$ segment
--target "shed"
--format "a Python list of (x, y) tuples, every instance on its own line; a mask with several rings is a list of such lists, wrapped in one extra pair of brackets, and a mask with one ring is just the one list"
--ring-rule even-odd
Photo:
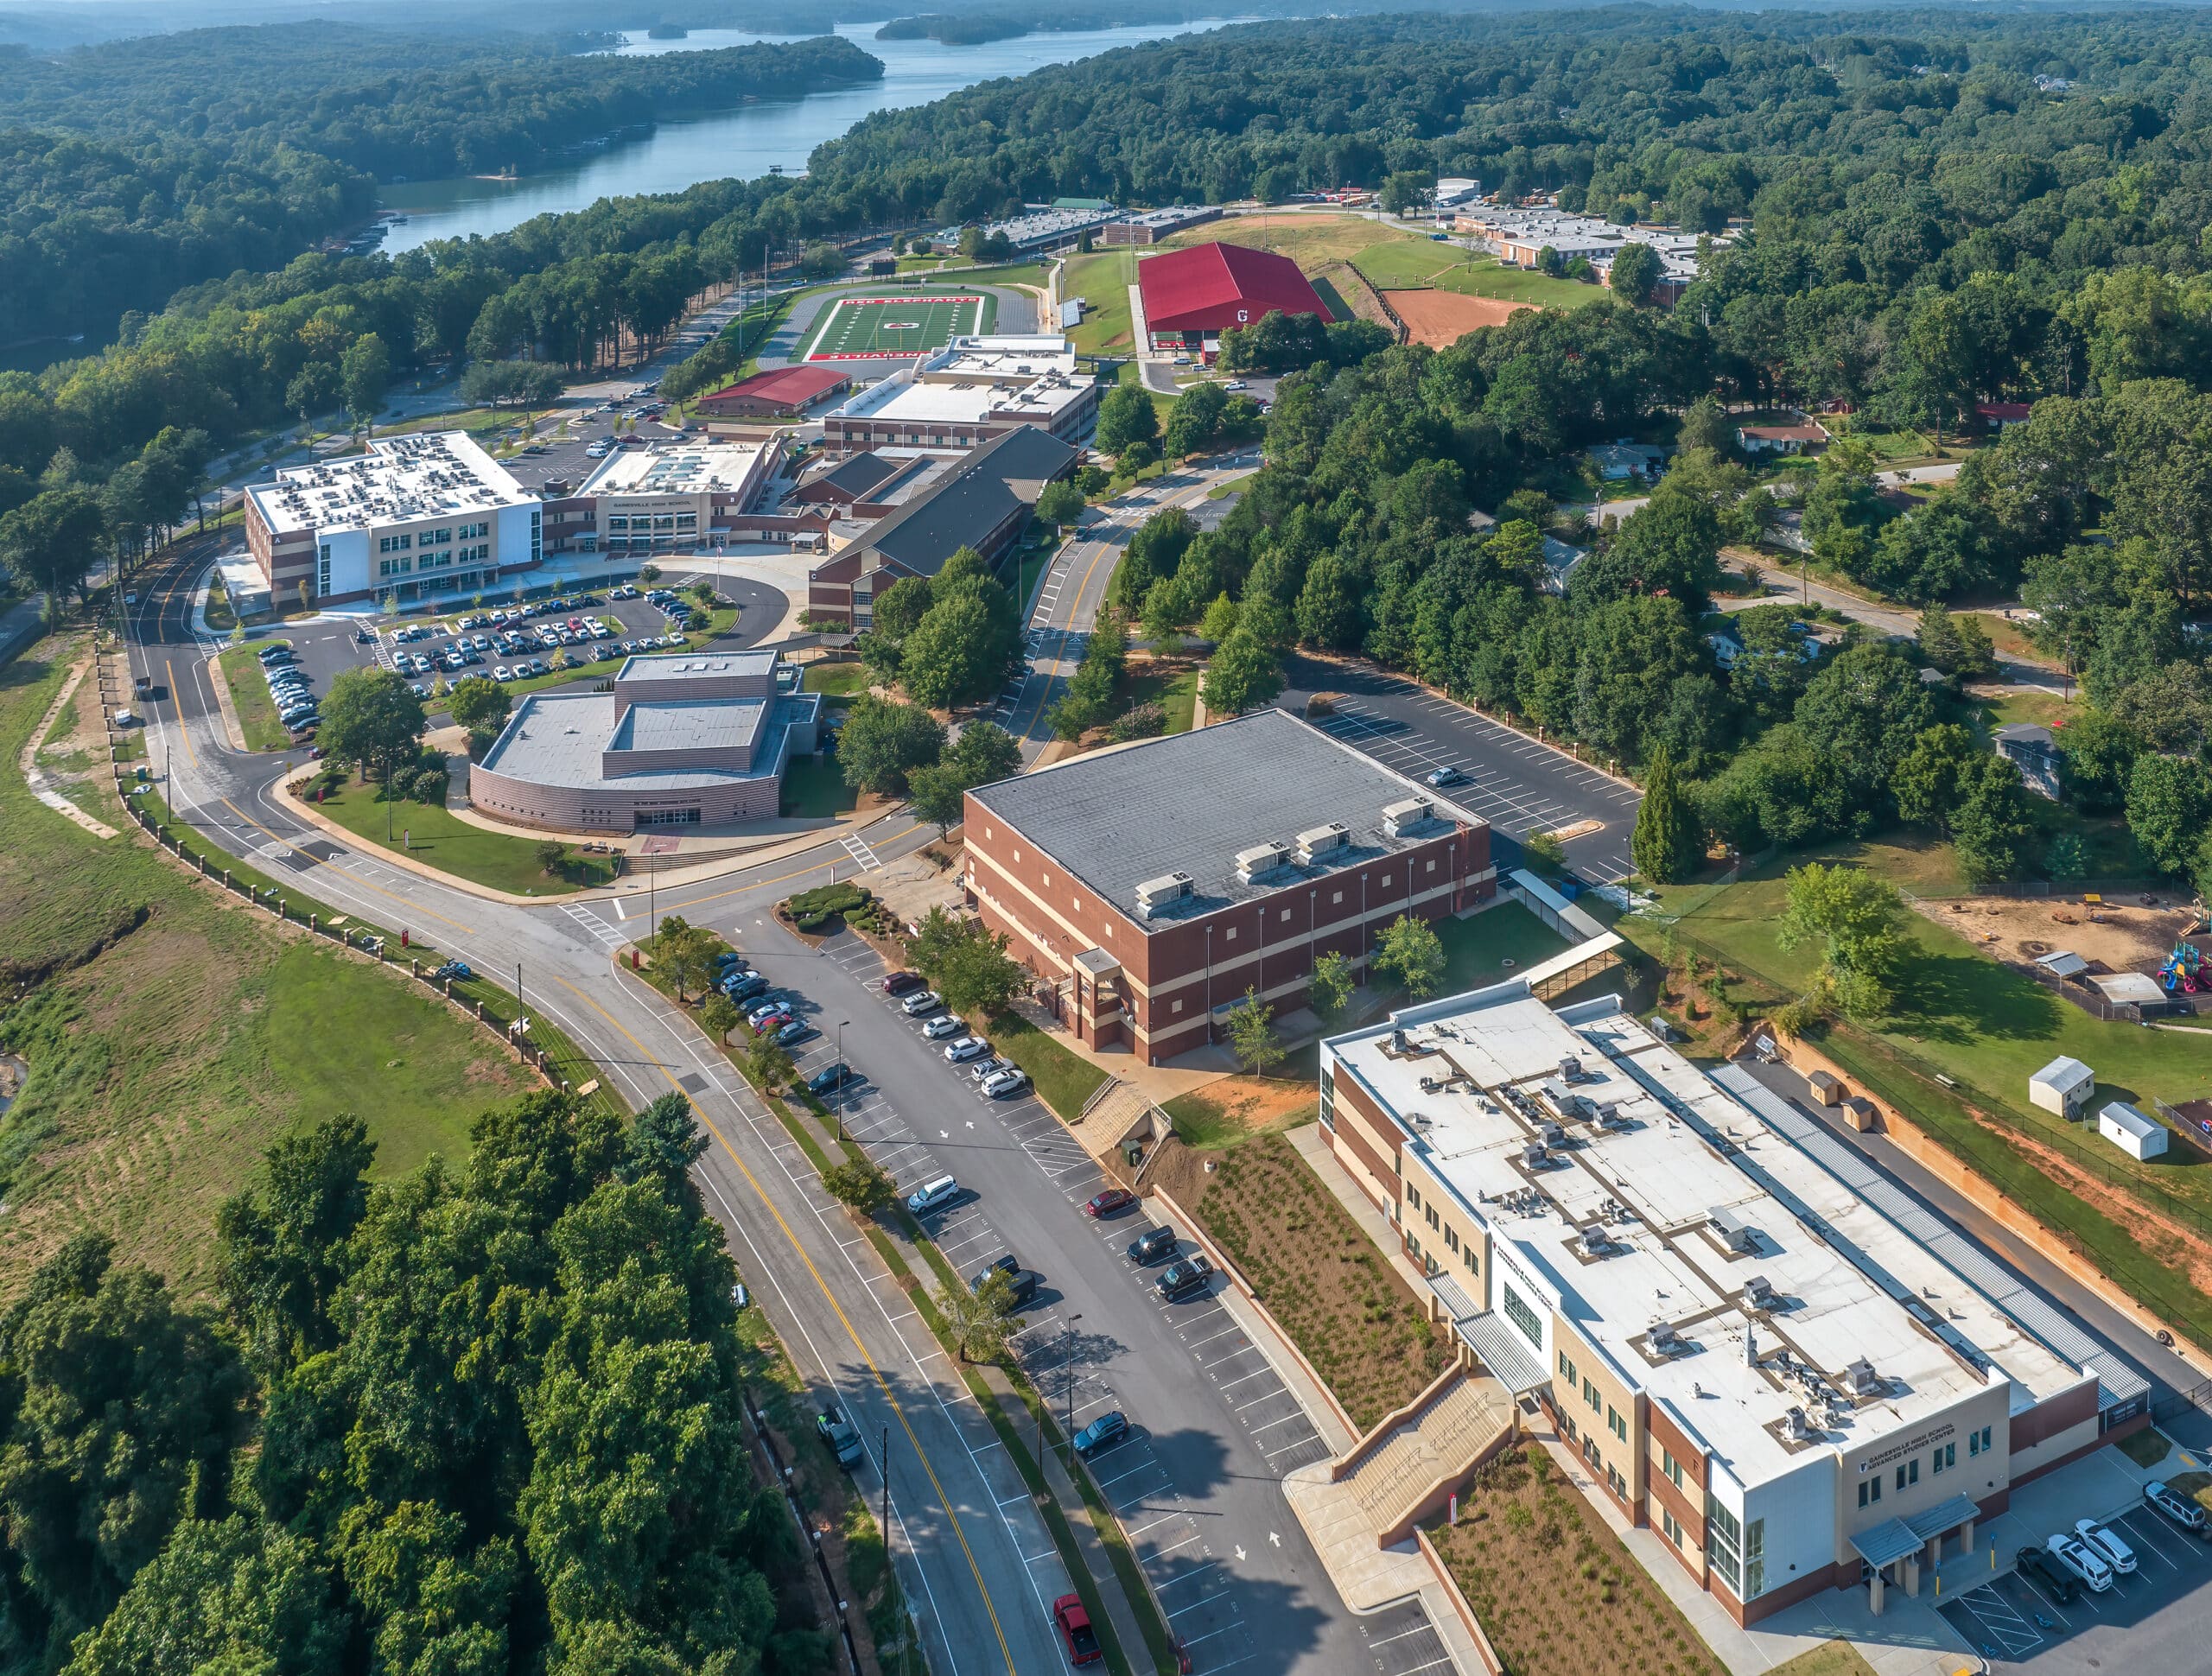
[(1840, 1103), (1845, 1095), (1845, 1086), (1836, 1076), (1825, 1070), (1814, 1070), (1808, 1080), (1819, 1103), (1825, 1107), (1834, 1107)]
[(2088, 962), (2072, 950), (2059, 949), (2037, 958), (2034, 963), (2060, 980), (2077, 980), (2088, 971)]
[(2060, 1057), (2037, 1071), (2030, 1079), (2029, 1096), (2031, 1104), (2070, 1120), (2082, 1116), (2094, 1092), (2094, 1073), (2085, 1063), (2069, 1057)]
[(2169, 1133), (2163, 1126), (2126, 1102), (2113, 1101), (2099, 1113), (2099, 1132), (2120, 1149), (2141, 1161), (2164, 1154), (2169, 1142)]
[(2155, 980), (2139, 971), (2094, 975), (2088, 981), (2109, 1004), (2163, 1007), (2171, 1000)]

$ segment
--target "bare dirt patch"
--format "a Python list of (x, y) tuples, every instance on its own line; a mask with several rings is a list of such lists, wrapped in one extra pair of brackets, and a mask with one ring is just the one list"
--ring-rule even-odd
[(2188, 905), (2167, 895), (2157, 896), (2157, 907), (2144, 906), (2138, 897), (2107, 902), (2096, 909), (2094, 923), (2078, 896), (2046, 898), (1972, 897), (1915, 902), (1923, 915), (1964, 936), (1984, 954), (2012, 964), (2029, 964), (2053, 950), (2068, 949), (2113, 972), (2136, 971), (2152, 973), (2185, 932), (2192, 917)]
[(1440, 289), (1388, 290), (1381, 294), (1405, 322), (1414, 341), (1435, 348), (1448, 347), (1464, 335), (1478, 328), (1505, 324), (1516, 312), (1534, 305), (1468, 295)]

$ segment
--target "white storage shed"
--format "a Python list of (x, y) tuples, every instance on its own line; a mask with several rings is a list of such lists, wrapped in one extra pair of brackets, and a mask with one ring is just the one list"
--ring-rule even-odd
[(2099, 1129), (2104, 1137), (2139, 1161), (2164, 1155), (2171, 1138), (2164, 1127), (2127, 1103), (2116, 1101), (2107, 1104), (2099, 1114)]
[(2059, 1057), (2034, 1074), (2030, 1080), (2029, 1097), (2031, 1104), (2072, 1121), (2084, 1115), (2094, 1092), (2094, 1073), (2085, 1063), (2069, 1057)]

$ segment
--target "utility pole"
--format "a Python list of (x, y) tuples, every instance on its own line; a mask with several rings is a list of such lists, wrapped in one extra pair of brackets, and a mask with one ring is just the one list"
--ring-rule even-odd
[(1074, 1324), (1084, 1317), (1078, 1312), (1067, 1317), (1065, 1327), (1066, 1350), (1064, 1361), (1067, 1383), (1066, 1393), (1066, 1432), (1069, 1451), (1069, 1469), (1071, 1479), (1076, 1470), (1075, 1432), (1072, 1421), (1075, 1381), (1072, 1360)]
[(837, 1101), (837, 1140), (842, 1145), (846, 1138), (843, 1121), (846, 1108), (844, 1089), (848, 1076), (842, 1057), (842, 1030), (850, 1020), (839, 1020), (836, 1027), (835, 1063), (837, 1080), (833, 1091)]

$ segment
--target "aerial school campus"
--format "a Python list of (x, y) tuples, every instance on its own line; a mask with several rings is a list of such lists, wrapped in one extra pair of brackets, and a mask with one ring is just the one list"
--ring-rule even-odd
[[(632, 203), (507, 238), (206, 281), (92, 357), (7, 384), (0, 824), (0, 1673), (293, 1669), (1350, 1672), (1392, 1676), (1904, 1676), (2196, 1668), (2212, 1592), (2212, 1085), (2201, 530), (2170, 512), (2202, 448), (2196, 21), (1677, 18), (1524, 17), (1287, 20), (1192, 35), (876, 117), (793, 175)], [(132, 446), (113, 377), (150, 402), (221, 364), (236, 394)], [(192, 346), (245, 318), (271, 342), (311, 302), (276, 392)], [(568, 263), (598, 238), (606, 317), (577, 328)], [(113, 48), (0, 66), (10, 79), (115, 74)]]

